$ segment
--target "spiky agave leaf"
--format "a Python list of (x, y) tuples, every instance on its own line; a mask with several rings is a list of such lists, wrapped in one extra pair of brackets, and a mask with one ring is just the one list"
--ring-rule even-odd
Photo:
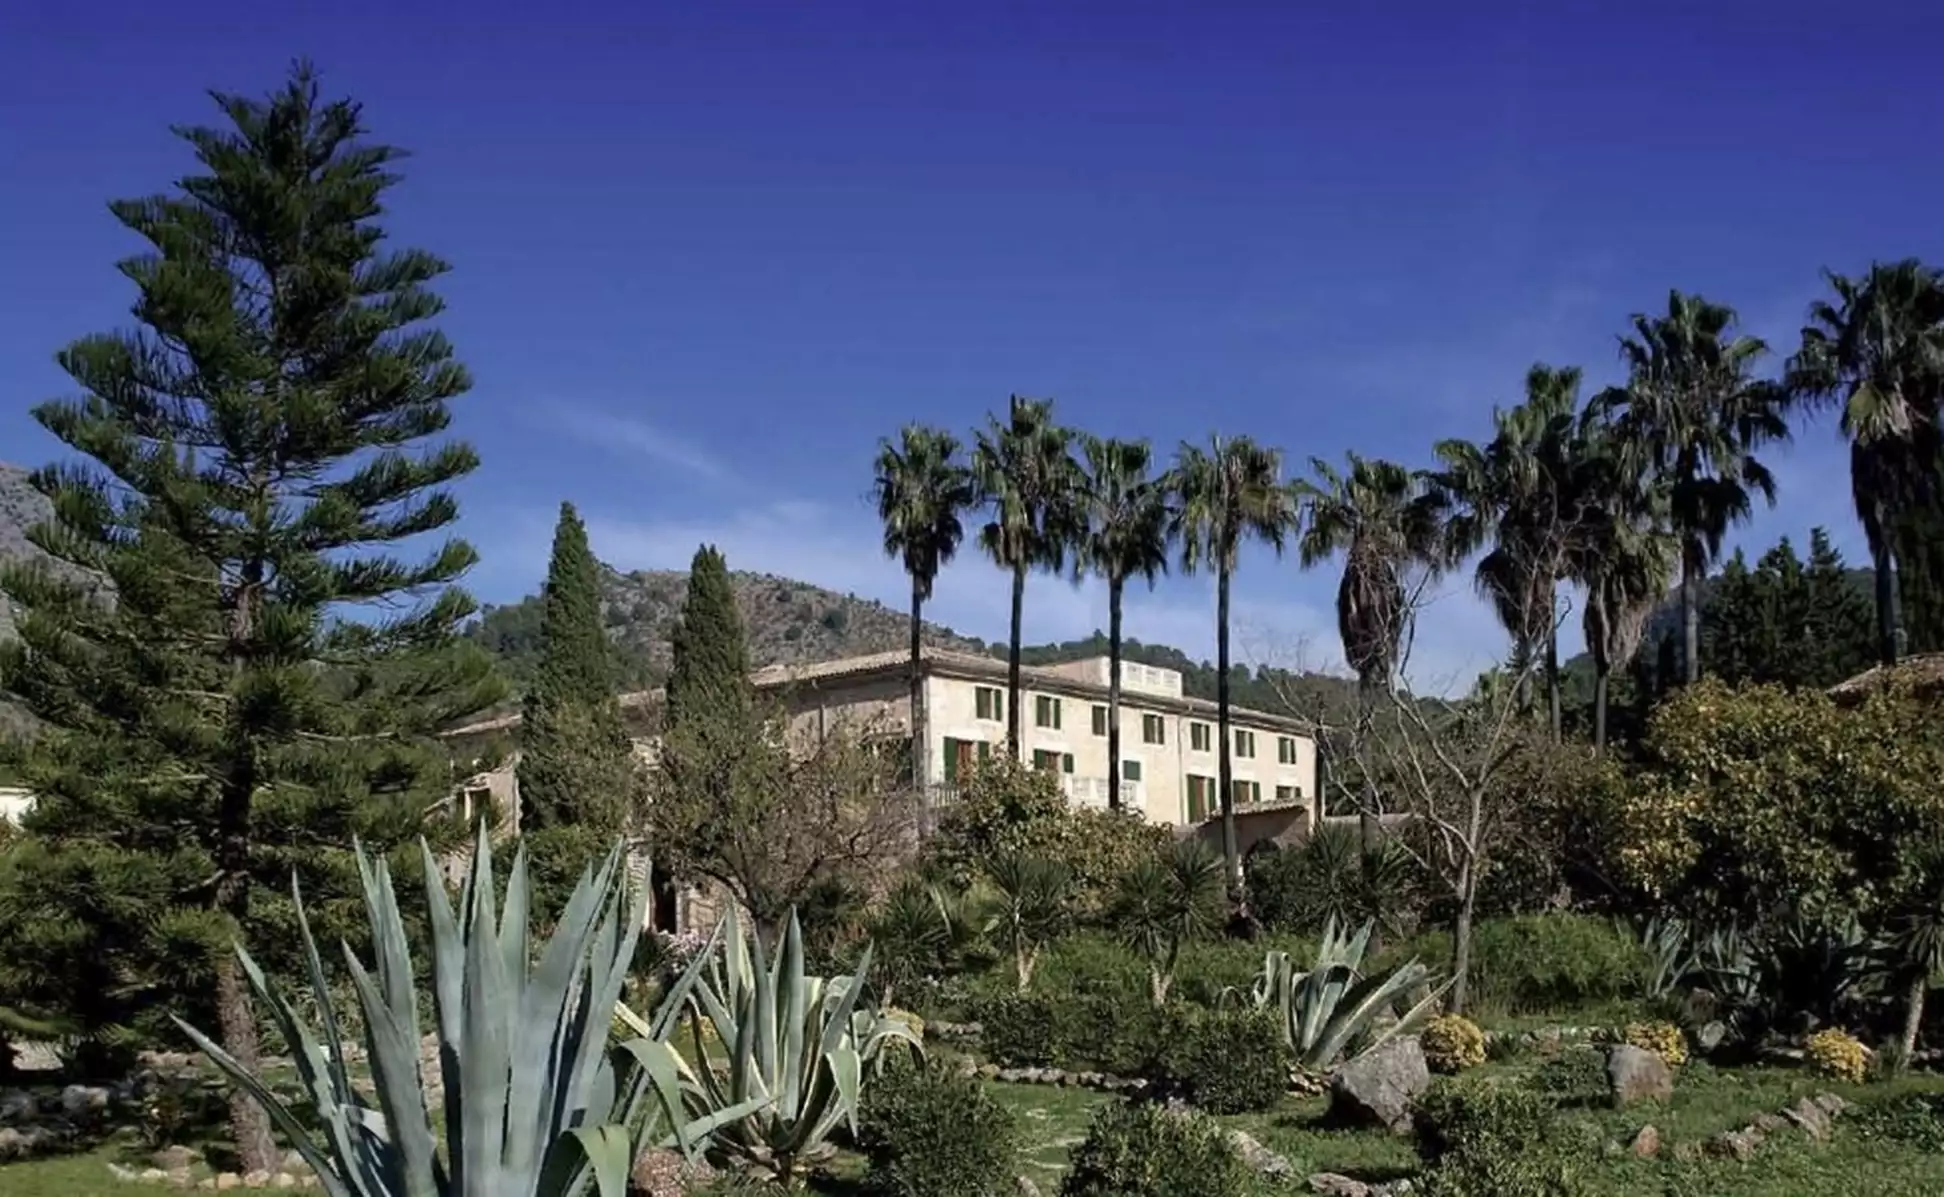
[[(420, 1035), (413, 963), (388, 868), (357, 849), (374, 944), (375, 973), (346, 950), (371, 1064), (375, 1106), (358, 1091), (337, 1050), (339, 1024), (300, 897), (296, 898), (308, 975), (323, 1032), (322, 1044), (239, 946), (238, 952), (252, 989), (285, 1036), (323, 1133), (315, 1137), (268, 1088), (204, 1035), (184, 1028), (213, 1061), (260, 1102), (334, 1197), (579, 1197), (594, 1188), (604, 1197), (622, 1197), (631, 1160), (647, 1144), (669, 1144), (694, 1153), (716, 1130), (759, 1109), (758, 1103), (725, 1103), (698, 1119), (687, 1119), (682, 1065), (665, 1038), (632, 1040), (608, 1052), (607, 1031), (643, 917), (642, 899), (629, 903), (619, 883), (619, 847), (597, 869), (584, 872), (550, 938), (536, 945), (530, 933), (526, 857), (516, 851), (503, 906), (496, 900), (490, 843), (482, 823), (456, 911), (429, 850), (422, 846), (432, 946), (431, 978), (440, 1074), (445, 1092), (446, 1151), (438, 1151), (419, 1065)], [(664, 1008), (654, 1022), (673, 1024)]]

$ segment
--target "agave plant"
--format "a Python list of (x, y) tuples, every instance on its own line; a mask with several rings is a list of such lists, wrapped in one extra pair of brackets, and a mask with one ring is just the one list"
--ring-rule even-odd
[[(832, 1133), (841, 1121), (854, 1131), (867, 1069), (878, 1062), (887, 1047), (900, 1042), (922, 1051), (917, 1031), (863, 999), (871, 962), (868, 947), (854, 975), (827, 979), (806, 975), (802, 931), (793, 910), (773, 961), (757, 937), (746, 936), (733, 907), (718, 926), (712, 945), (691, 966), (680, 986), (694, 1014), (686, 1022), (694, 1037), (693, 1066), (681, 1065), (685, 1092), (712, 1129), (719, 1127), (708, 1148), (712, 1154), (766, 1170), (787, 1186), (835, 1153)], [(666, 1009), (657, 1021), (646, 1021), (622, 1006), (616, 1010), (623, 1020), (654, 1037), (672, 1032), (680, 1012)], [(734, 1114), (754, 1102), (762, 1107), (751, 1115)], [(711, 1050), (709, 1031), (722, 1047)]]
[(1658, 999), (1672, 994), (1690, 978), (1699, 963), (1700, 954), (1694, 943), (1694, 937), (1687, 923), (1679, 918), (1657, 916), (1648, 920), (1639, 931), (1639, 939), (1648, 957), (1650, 971), (1646, 979), (1647, 996)]
[[(376, 961), (375, 973), (345, 947), (371, 1070), (372, 1096), (362, 1093), (338, 1049), (342, 1026), (294, 879), (293, 892), (318, 1028), (306, 1024), (240, 945), (237, 953), (254, 994), (289, 1044), (318, 1132), (211, 1039), (182, 1023), (184, 1031), (232, 1080), (250, 1093), (315, 1172), (328, 1197), (579, 1197), (595, 1185), (601, 1197), (623, 1197), (632, 1160), (646, 1146), (674, 1146), (694, 1155), (714, 1130), (760, 1109), (760, 1099), (720, 1105), (702, 1118), (687, 1118), (680, 1057), (666, 1040), (634, 1039), (607, 1050), (610, 1019), (643, 919), (641, 905), (627, 903), (618, 847), (598, 871), (583, 873), (550, 937), (536, 943), (529, 930), (529, 885), (525, 850), (517, 851), (500, 908), (486, 829), (482, 822), (455, 913), (436, 861), (423, 847), (432, 952), (431, 985), (443, 1091), (444, 1147), (437, 1140), (420, 1066), (421, 1032), (413, 962), (388, 867), (357, 850)], [(664, 1000), (664, 1009), (684, 1000), (679, 988)]]
[(1355, 1058), (1417, 1028), (1436, 1008), (1449, 982), (1431, 989), (1393, 1021), (1381, 1025), (1378, 1019), (1429, 986), (1431, 972), (1416, 958), (1380, 976), (1363, 976), (1363, 960), (1373, 928), (1368, 922), (1353, 936), (1342, 935), (1334, 918), (1326, 926), (1315, 964), (1304, 972), (1287, 952), (1271, 951), (1251, 991), (1255, 1006), (1274, 1010), (1299, 1067), (1312, 1072), (1327, 1069), (1347, 1055)]

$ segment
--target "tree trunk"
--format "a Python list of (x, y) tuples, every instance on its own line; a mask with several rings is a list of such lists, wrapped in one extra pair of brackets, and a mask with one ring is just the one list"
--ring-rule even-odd
[[(1360, 869), (1367, 905), (1378, 906), (1376, 891), (1378, 854), (1381, 849), (1382, 830), (1378, 813), (1379, 799), (1371, 758), (1376, 682), (1374, 674), (1359, 677), (1357, 723), (1355, 747), (1359, 762), (1361, 793), (1358, 804), (1361, 848)], [(1374, 953), (1382, 951), (1382, 930), (1373, 918), (1368, 951)]]
[(1122, 684), (1122, 630), (1124, 579), (1109, 578), (1109, 631), (1110, 665), (1108, 718), (1108, 773), (1110, 810), (1118, 812), (1122, 809), (1121, 725), (1120, 720)]
[(911, 621), (909, 641), (910, 659), (911, 782), (922, 803), (929, 804), (929, 750), (930, 738), (928, 722), (925, 717), (924, 680), (922, 661), (922, 614), (923, 592), (919, 581), (914, 578), (911, 600)]
[(1557, 627), (1555, 619), (1554, 625), (1548, 629), (1546, 647), (1546, 666), (1550, 720), (1552, 739), (1555, 745), (1563, 741), (1563, 716)]
[(1901, 1045), (1906, 1066), (1916, 1049), (1924, 1011), (1930, 979), (1929, 968), (1920, 967), (1915, 970), (1907, 991), (1904, 1023), (1901, 1040)]
[(1466, 865), (1460, 876), (1460, 899), (1454, 921), (1453, 932), (1452, 984), (1447, 997), (1447, 1013), (1464, 1014), (1468, 1000), (1469, 972), (1472, 952), (1473, 924), (1476, 901), (1476, 888), (1471, 867)]
[(1020, 706), (1022, 691), (1021, 658), (1023, 627), (1023, 602), (1027, 573), (1027, 566), (1022, 562), (1014, 567), (1012, 580), (1008, 669), (1007, 722), (1008, 747), (1015, 760), (1021, 759), (1021, 717)]
[(1234, 812), (1232, 750), (1229, 621), (1231, 572), (1224, 566), (1218, 575), (1217, 684), (1219, 752), (1218, 778), (1222, 816), (1223, 851), (1228, 871), (1232, 902), (1240, 902), (1242, 879)]
[[(217, 856), (219, 879), (214, 897), (218, 910), (227, 916), (239, 943), (247, 925), (250, 890), (249, 858), (251, 801), (256, 785), (256, 764), (252, 748), (247, 743), (242, 745), (224, 780), (220, 799)], [(258, 1031), (241, 965), (233, 950), (220, 955), (216, 971), (217, 1022), (222, 1045), (246, 1073), (261, 1075), (261, 1054)], [(279, 1158), (267, 1113), (242, 1087), (233, 1087), (229, 1099), (230, 1125), (242, 1172), (276, 1171)]]
[(1872, 547), (1875, 599), (1879, 641), (1879, 661), (1886, 668), (1895, 665), (1899, 657), (1901, 635), (1899, 601), (1889, 529), (1881, 527), (1882, 520), (1879, 516), (1880, 533)]
[(1594, 695), (1594, 738), (1596, 753), (1604, 755), (1607, 739), (1607, 718), (1609, 689), (1610, 665), (1596, 661), (1596, 671)]
[(1698, 682), (1700, 676), (1698, 587), (1701, 581), (1699, 576), (1700, 550), (1697, 544), (1690, 542), (1684, 546), (1680, 588), (1684, 638), (1684, 677), (1687, 684)]

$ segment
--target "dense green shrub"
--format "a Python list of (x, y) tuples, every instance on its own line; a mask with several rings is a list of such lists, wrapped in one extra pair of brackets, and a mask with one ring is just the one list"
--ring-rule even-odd
[(1121, 1103), (1106, 1104), (1096, 1111), (1086, 1138), (1072, 1153), (1070, 1169), (1060, 1191), (1063, 1197), (1249, 1197), (1255, 1187), (1253, 1175), (1231, 1146), (1221, 1125), (1202, 1115), (1170, 1111), (1155, 1103)]
[(878, 1197), (984, 1197), (1008, 1191), (1014, 1182), (1018, 1148), (1018, 1129), (1013, 1114), (994, 1099), (985, 1086), (936, 1062), (926, 1065), (908, 1064), (892, 1067), (871, 1087), (860, 1124), (858, 1143), (869, 1164), (863, 1188)]
[(1402, 846), (1387, 840), (1374, 861), (1374, 872), (1366, 870), (1359, 831), (1356, 826), (1331, 823), (1320, 827), (1299, 844), (1278, 850), (1254, 853), (1248, 863), (1248, 880), (1252, 909), (1265, 926), (1290, 933), (1315, 934), (1331, 921), (1352, 926), (1375, 920), (1386, 934), (1398, 934), (1415, 924), (1422, 886), (1421, 871)]
[(1885, 1140), (1909, 1145), (1925, 1153), (1944, 1153), (1944, 1094), (1907, 1092), (1889, 1096), (1868, 1098), (1860, 1102), (1844, 1119), (1845, 1133), (1869, 1140)]
[(1069, 996), (1052, 991), (992, 998), (979, 1006), (984, 1052), (995, 1063), (1018, 1067), (1049, 1067), (1072, 1071), (1100, 1071), (1127, 1077), (1150, 1075), (1166, 1039), (1167, 1013), (1155, 1009), (1145, 998), (1131, 1002), (1097, 995)]
[(1274, 1106), (1289, 1086), (1291, 1057), (1274, 1014), (1253, 1009), (1205, 1010), (1192, 1008), (1178, 1008), (1165, 1029), (1165, 1042), (1159, 1054), (1160, 1080), (1181, 1091), (1196, 1107), (1217, 1115), (1264, 1111)]
[(1573, 1149), (1554, 1103), (1542, 1095), (1509, 1085), (1446, 1081), (1435, 1087), (1421, 1099), (1416, 1122), (1418, 1154), (1431, 1166), (1425, 1191), (1439, 1197), (1563, 1197), (1583, 1191), (1571, 1163)]
[(1561, 1104), (1592, 1104), (1604, 1099), (1609, 1089), (1605, 1052), (1591, 1045), (1572, 1045), (1544, 1061), (1534, 1070), (1530, 1084), (1534, 1092)]
[[(1470, 983), (1471, 1001), (1478, 1007), (1515, 1013), (1540, 1011), (1555, 1013), (1641, 999), (1645, 994), (1653, 957), (1637, 936), (1603, 917), (1557, 913), (1479, 921), (1474, 930)], [(1450, 959), (1449, 934), (1435, 931), (1392, 946), (1379, 957), (1375, 967), (1383, 967), (1414, 956), (1431, 961)]]

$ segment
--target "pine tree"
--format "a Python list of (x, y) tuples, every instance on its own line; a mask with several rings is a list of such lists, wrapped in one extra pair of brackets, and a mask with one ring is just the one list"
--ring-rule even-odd
[(1751, 679), (1759, 672), (1760, 664), (1756, 659), (1756, 644), (1759, 640), (1763, 601), (1760, 582), (1749, 569), (1744, 554), (1738, 549), (1711, 583), (1701, 614), (1701, 671), (1734, 685)]
[[(166, 1011), (214, 1025), (222, 1045), (252, 1071), (259, 1059), (258, 1031), (231, 943), (241, 938), (269, 969), (294, 969), (293, 871), (323, 937), (358, 936), (354, 834), (377, 848), (410, 840), (451, 788), (451, 764), (431, 733), (500, 697), (488, 659), (455, 636), (475, 607), (455, 583), (476, 557), (461, 540), (424, 545), (457, 517), (446, 485), (475, 468), (472, 449), (440, 438), (469, 379), (441, 335), (422, 327), (443, 305), (428, 288), (447, 266), (417, 250), (383, 251), (379, 218), (400, 151), (367, 141), (358, 104), (321, 100), (314, 74), (302, 63), (267, 101), (217, 94), (226, 126), (180, 130), (200, 165), (172, 193), (112, 204), (112, 214), (153, 248), (119, 265), (138, 290), (135, 331), (86, 337), (58, 355), (82, 396), (35, 408), (37, 422), (82, 458), (35, 474), (55, 513), (33, 542), (94, 581), (79, 585), (42, 568), (13, 567), (0, 580), (20, 608), (19, 641), (0, 650), (0, 688), (48, 724), (20, 765), (39, 802), (0, 882), (0, 959), (20, 1004), (67, 1017), (97, 1047), (123, 1047), (164, 1027)], [(239, 1091), (230, 1116), (244, 1170), (276, 1168), (266, 1116)]]
[(524, 698), (519, 776), (523, 831), (572, 825), (598, 832), (612, 842), (635, 811), (636, 762), (618, 705), (602, 611), (599, 567), (589, 548), (585, 528), (571, 504), (562, 503), (543, 595), (540, 664)]
[(1845, 561), (1832, 544), (1825, 528), (1812, 528), (1810, 554), (1802, 579), (1807, 632), (1794, 648), (1805, 660), (1804, 685), (1824, 689), (1868, 669), (1877, 660), (1876, 615), (1870, 595), (1853, 581)]

